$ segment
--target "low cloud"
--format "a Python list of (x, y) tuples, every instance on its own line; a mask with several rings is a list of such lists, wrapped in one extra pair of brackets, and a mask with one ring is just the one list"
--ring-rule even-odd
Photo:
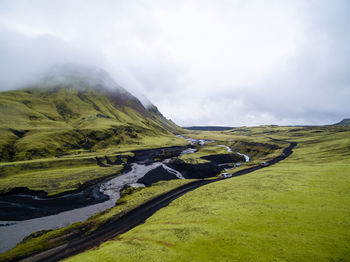
[(184, 126), (195, 125), (223, 125), (230, 126), (272, 124), (325, 124), (335, 122), (349, 116), (350, 106), (347, 100), (350, 96), (350, 35), (348, 31), (350, 4), (347, 0), (323, 1), (278, 1), (264, 2), (255, 0), (247, 1), (114, 1), (30, 1), (5, 1), (0, 2), (0, 90), (9, 90), (34, 80), (41, 71), (54, 64), (74, 62), (105, 68), (119, 84), (135, 94), (143, 94), (155, 104), (165, 116)]

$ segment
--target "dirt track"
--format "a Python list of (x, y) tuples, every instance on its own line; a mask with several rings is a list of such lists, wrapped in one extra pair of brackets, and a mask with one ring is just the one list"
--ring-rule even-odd
[[(176, 199), (188, 192), (207, 184), (219, 181), (220, 179), (213, 179), (211, 180), (199, 180), (185, 185), (157, 197), (134, 209), (118, 219), (102, 226), (90, 235), (82, 236), (77, 240), (72, 240), (71, 242), (37, 254), (20, 261), (56, 261), (79, 253), (98, 245), (123, 233), (144, 222), (148, 218), (160, 209), (166, 206), (175, 199)], [(298, 144), (295, 142), (291, 142), (289, 146), (283, 151), (283, 154), (268, 162), (270, 166), (284, 159), (292, 154), (292, 149)], [(244, 175), (260, 169), (265, 167), (263, 166), (255, 166), (235, 173), (233, 177)]]

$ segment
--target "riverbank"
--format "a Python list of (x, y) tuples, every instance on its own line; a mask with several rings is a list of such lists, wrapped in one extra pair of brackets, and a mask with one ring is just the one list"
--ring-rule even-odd
[[(123, 174), (108, 180), (104, 179), (98, 183), (90, 183), (80, 191), (76, 191), (61, 195), (57, 197), (49, 196), (44, 192), (40, 191), (23, 190), (13, 190), (13, 192), (1, 196), (3, 210), (7, 209), (7, 213), (3, 213), (3, 223), (4, 227), (0, 229), (1, 234), (8, 240), (0, 244), (0, 250), (3, 251), (15, 245), (26, 236), (36, 231), (49, 230), (69, 225), (79, 221), (84, 221), (94, 214), (110, 208), (114, 206), (116, 201), (120, 198), (120, 192), (126, 186), (134, 186), (138, 183), (144, 182), (148, 186), (162, 180), (179, 179), (184, 179), (181, 173), (174, 169), (168, 166), (170, 160), (184, 154), (190, 154), (196, 152), (191, 148), (175, 146), (169, 147), (132, 151), (133, 157), (128, 157)], [(198, 146), (203, 147), (206, 141), (199, 141)], [(162, 173), (157, 172), (157, 167), (164, 167)], [(219, 168), (216, 172), (213, 172), (209, 175), (214, 176), (222, 169)], [(139, 181), (146, 175), (145, 181)], [(12, 220), (18, 220), (14, 223), (8, 223)], [(120, 164), (120, 161), (114, 161), (115, 164)], [(18, 218), (25, 220), (19, 223)], [(136, 186), (144, 186), (140, 184)]]
[[(126, 159), (122, 170), (110, 175), (88, 181), (78, 187), (78, 189), (62, 193), (52, 196), (48, 196), (48, 193), (42, 190), (31, 190), (27, 188), (14, 188), (4, 194), (0, 195), (0, 221), (18, 221), (31, 219), (56, 214), (70, 210), (104, 202), (109, 200), (109, 196), (100, 191), (100, 186), (106, 181), (123, 173), (130, 171), (130, 162), (136, 162), (151, 163), (156, 158), (167, 156), (176, 156), (186, 149), (185, 147), (174, 146), (175, 147), (169, 147), (150, 149), (139, 150), (131, 152), (133, 156), (127, 155), (120, 155), (119, 159), (122, 157)], [(119, 167), (123, 160), (115, 163)]]
[[(161, 202), (157, 207), (152, 201), (146, 205), (145, 203), (146, 207), (141, 207), (139, 209), (146, 208), (147, 212), (142, 211), (136, 211), (136, 208), (133, 212), (140, 212), (144, 215), (140, 216), (136, 216), (138, 222), (129, 218), (122, 218), (128, 221), (127, 226), (124, 222), (116, 221), (117, 224), (110, 222), (107, 224), (107, 228), (106, 233), (100, 233), (105, 231), (104, 227), (99, 228), (94, 234), (97, 235), (87, 237), (85, 245), (79, 237), (78, 243), (71, 242), (70, 250), (76, 252), (82, 248), (86, 248), (91, 246), (91, 244), (101, 243), (101, 241), (104, 241), (110, 237), (115, 235), (116, 232), (124, 232), (127, 227), (131, 226), (135, 226), (135, 222), (137, 224), (142, 222), (147, 217), (147, 214), (151, 215), (157, 210), (170, 202)], [(165, 201), (172, 200), (178, 197), (183, 194), (178, 194), (178, 189), (182, 192), (186, 192), (193, 189), (208, 183), (212, 183), (221, 179), (213, 179), (211, 180), (201, 180), (197, 182), (186, 185), (169, 193), (168, 195), (164, 196), (160, 196), (157, 201), (160, 201), (163, 197)], [(50, 251), (50, 253), (44, 252), (43, 256), (39, 256), (39, 261), (43, 259), (46, 261), (50, 261), (52, 253), (53, 252), (55, 253), (54, 261), (58, 259), (57, 255), (60, 253), (60, 248), (57, 248), (56, 251)], [(287, 149), (286, 154), (287, 157), (292, 151)], [(262, 166), (258, 166), (257, 169), (263, 168)], [(66, 254), (70, 254), (67, 250), (65, 253)], [(147, 205), (152, 206), (152, 208), (147, 207)], [(65, 251), (69, 247), (65, 246)], [(289, 148), (291, 149), (296, 145), (294, 145)], [(116, 227), (119, 223), (120, 227)], [(45, 256), (49, 253), (49, 257)], [(275, 162), (283, 160), (281, 159)], [(88, 238), (91, 241), (87, 241)], [(140, 221), (140, 217), (142, 218)]]
[[(0, 261), (18, 261), (19, 259), (41, 251), (46, 250), (71, 240), (81, 238), (82, 236), (91, 234), (102, 225), (107, 224), (111, 221), (117, 219), (121, 216), (129, 211), (158, 196), (168, 192), (178, 187), (191, 182), (194, 180), (173, 180), (171, 181), (162, 181), (138, 191), (134, 191), (131, 195), (124, 195), (116, 205), (114, 204), (109, 208), (102, 212), (97, 213), (93, 209), (89, 216), (84, 219), (87, 221), (75, 223), (69, 226), (63, 224), (65, 223), (64, 219), (60, 218), (63, 228), (52, 230), (39, 231), (30, 235), (24, 232), (23, 235), (23, 229), (31, 228), (31, 223), (20, 228), (0, 227), (1, 236), (6, 235), (6, 237), (0, 239), (0, 249), (7, 252), (0, 254)], [(27, 236), (24, 241), (16, 245), (25, 236)], [(23, 236), (18, 238), (17, 234), (21, 234)], [(51, 221), (50, 217), (48, 217), (50, 222)]]
[(187, 146), (188, 142), (184, 139), (173, 135), (148, 138), (144, 138), (134, 143), (119, 145), (112, 145), (103, 149), (91, 150), (73, 150), (64, 155), (57, 157), (49, 157), (45, 158), (21, 161), (0, 162), (0, 194), (4, 194), (16, 187), (26, 187), (32, 190), (39, 191), (44, 191), (48, 193), (48, 196), (56, 196), (79, 189), (79, 187), (89, 181), (119, 174), (129, 157), (133, 157), (132, 151), (138, 151), (159, 148), (177, 146)]
[[(25, 236), (33, 232), (41, 230), (46, 230), (59, 227), (66, 226), (78, 221), (84, 221), (94, 214), (103, 210), (113, 207), (115, 202), (120, 196), (120, 191), (125, 185), (129, 185), (133, 186), (137, 183), (144, 183), (148, 186), (162, 180), (190, 178), (195, 178), (200, 179), (214, 177), (228, 166), (220, 164), (227, 161), (235, 161), (244, 162), (250, 157), (241, 153), (232, 153), (232, 150), (227, 145), (217, 145), (214, 140), (198, 139), (190, 139), (191, 148), (179, 147), (172, 147), (134, 151), (132, 161), (135, 163), (127, 165), (128, 169), (125, 175), (120, 176), (100, 184), (100, 192), (110, 196), (110, 200), (101, 203), (61, 213), (57, 215), (24, 221), (15, 225), (9, 225), (2, 230), (0, 229), (4, 235), (8, 235), (6, 245), (6, 249), (12, 245), (16, 244)], [(198, 157), (207, 156), (215, 152), (215, 162), (204, 160), (208, 163), (196, 164), (183, 163), (182, 157), (194, 154)], [(235, 164), (231, 162), (230, 172), (247, 168), (251, 165), (244, 167), (232, 168)], [(161, 172), (156, 169), (162, 167)], [(141, 177), (145, 177), (143, 182)], [(3, 223), (8, 224), (8, 222)]]

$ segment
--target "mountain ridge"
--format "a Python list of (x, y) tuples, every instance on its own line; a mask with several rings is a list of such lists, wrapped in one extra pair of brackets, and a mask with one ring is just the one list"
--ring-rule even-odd
[(333, 125), (346, 125), (346, 126), (350, 125), (350, 118), (345, 118), (339, 122)]
[(185, 127), (181, 127), (184, 129), (196, 131), (224, 131), (233, 129), (236, 127), (219, 126), (187, 126)]
[(96, 68), (97, 74), (93, 74), (84, 67), (79, 67), (79, 73), (75, 74), (76, 66), (69, 68), (64, 72), (64, 65), (55, 69), (54, 73), (49, 74), (37, 83), (21, 90), (8, 91), (0, 93), (0, 124), (1, 128), (0, 161), (9, 161), (26, 160), (51, 156), (58, 156), (68, 153), (73, 150), (88, 150), (93, 151), (111, 146), (142, 143), (142, 139), (149, 139), (156, 136), (171, 136), (175, 133), (181, 132), (181, 128), (165, 118), (153, 104), (147, 108), (134, 96), (111, 79), (106, 72)]

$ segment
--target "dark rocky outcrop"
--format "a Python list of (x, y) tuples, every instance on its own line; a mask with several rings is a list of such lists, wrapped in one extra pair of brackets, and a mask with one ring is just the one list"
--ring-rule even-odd
[(196, 179), (213, 177), (219, 173), (220, 173), (223, 168), (214, 163), (189, 164), (184, 162), (183, 160), (177, 158), (172, 161), (167, 165), (170, 167), (180, 172), (187, 179)]
[(165, 159), (179, 156), (184, 149), (186, 149), (186, 147), (174, 146), (175, 147), (170, 147), (159, 149), (152, 149), (142, 150), (132, 151), (135, 155), (133, 159), (131, 159), (135, 162), (140, 162), (151, 163), (155, 161), (161, 161)]
[(170, 173), (162, 166), (160, 166), (150, 171), (136, 182), (141, 183), (147, 186), (151, 186), (150, 185), (159, 181), (166, 181), (176, 179), (178, 179), (176, 175)]
[(53, 198), (46, 196), (46, 192), (42, 191), (34, 191), (27, 188), (15, 188), (8, 193), (0, 196), (0, 207), (1, 211), (0, 216), (0, 220), (6, 221), (15, 220), (24, 220), (39, 217), (55, 214), (65, 211), (85, 206), (88, 204), (94, 204), (106, 201), (109, 197), (100, 192), (98, 186), (92, 186), (72, 194), (68, 194)]

